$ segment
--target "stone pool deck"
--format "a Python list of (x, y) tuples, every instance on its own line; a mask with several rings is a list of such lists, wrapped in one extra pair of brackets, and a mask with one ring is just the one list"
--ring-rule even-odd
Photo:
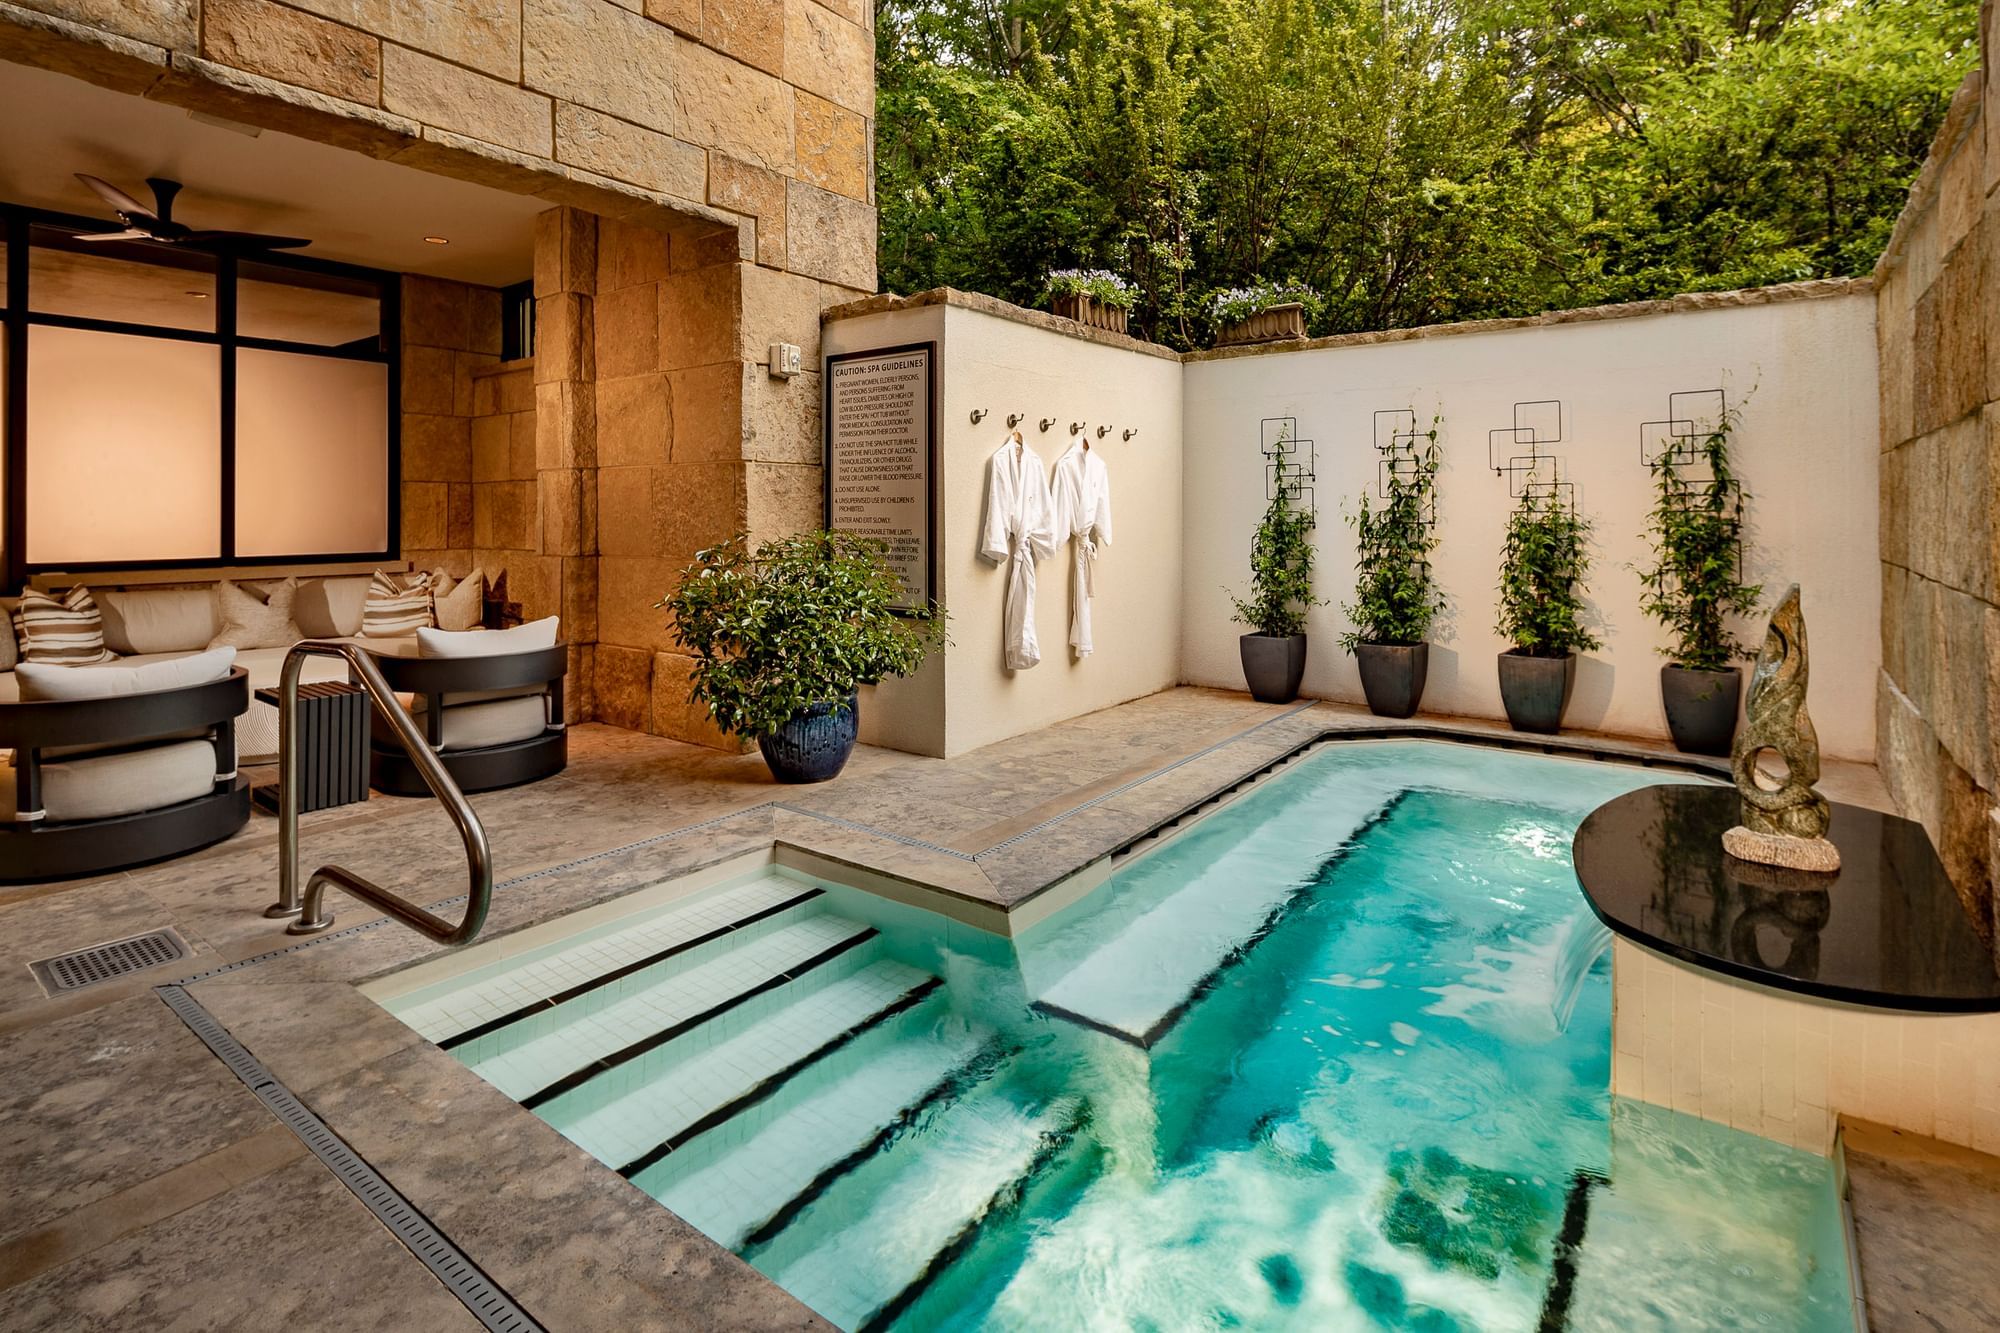
[[(438, 952), (436, 946), (336, 893), (334, 931), (302, 942), (260, 915), (275, 893), (275, 822), (259, 816), (237, 838), (190, 858), (95, 880), (0, 891), (0, 1151), (11, 1205), (0, 1221), (0, 1327), (476, 1327), (473, 1317), (170, 1011), (153, 988), (176, 980), (267, 1068), (536, 1318), (553, 1328), (822, 1327), (810, 1312), (356, 992), (352, 984)], [(494, 937), (687, 871), (773, 850), (860, 871), (873, 886), (995, 930), (1046, 914), (1096, 882), (1119, 855), (1326, 733), (1367, 734), (1383, 725), (1361, 710), (1320, 703), (1270, 707), (1224, 692), (1180, 688), (944, 761), (863, 748), (836, 782), (806, 789), (775, 786), (757, 756), (730, 756), (596, 725), (574, 729), (569, 771), (542, 784), (475, 797), (501, 876), (485, 935)], [(380, 798), (303, 820), (305, 864), (341, 863), (451, 917), (465, 881), (454, 832), (434, 803)], [(177, 927), (197, 956), (62, 999), (44, 999), (26, 962), (166, 925)], [(1890, 808), (1872, 767), (1829, 762), (1824, 789), (1835, 799)], [(1489, 721), (1422, 719), (1395, 730), (1533, 742)], [(1568, 734), (1562, 742), (1638, 760), (1672, 758), (1659, 744)]]

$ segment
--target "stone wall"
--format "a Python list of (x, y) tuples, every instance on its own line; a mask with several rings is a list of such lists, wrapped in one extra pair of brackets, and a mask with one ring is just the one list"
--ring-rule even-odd
[(1905, 811), (1925, 824), (1969, 910), (1987, 934), (1994, 934), (2000, 866), (2000, 761), (1995, 742), (2000, 728), (2000, 286), (2000, 89), (1990, 73), (1996, 37), (1991, 5), (1982, 17), (1986, 65), (1961, 87), (1877, 271), (1881, 409), (1881, 502), (1883, 666), (1878, 694), (1878, 759), (1883, 778)]
[(874, 101), (872, 6), (859, 0), (436, 0), (424, 3), (327, 0), (0, 0), (0, 58), (57, 70), (110, 87), (596, 213), (699, 233), (728, 230), (741, 258), (865, 291), (875, 286), (872, 144)]
[(474, 423), (481, 394), (491, 397), (491, 383), (481, 377), (499, 363), (501, 329), (499, 291), (430, 277), (404, 276), (401, 285), (402, 366), (400, 390), (402, 553), (418, 569), (448, 568), (456, 577), (472, 566), (476, 541)]

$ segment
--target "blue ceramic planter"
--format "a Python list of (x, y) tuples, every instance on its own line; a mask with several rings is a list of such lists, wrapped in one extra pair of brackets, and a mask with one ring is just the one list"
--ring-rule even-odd
[(774, 777), (782, 783), (815, 783), (832, 779), (841, 771), (856, 745), (858, 730), (858, 703), (854, 694), (837, 704), (817, 703), (798, 713), (774, 733), (759, 740), (760, 749)]

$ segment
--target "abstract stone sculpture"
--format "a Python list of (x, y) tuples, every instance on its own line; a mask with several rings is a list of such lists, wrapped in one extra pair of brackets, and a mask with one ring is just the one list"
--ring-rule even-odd
[[(1734, 780), (1741, 799), (1741, 824), (1723, 833), (1724, 850), (1741, 860), (1827, 874), (1840, 869), (1839, 852), (1825, 836), (1830, 820), (1830, 803), (1813, 788), (1819, 777), (1819, 747), (1806, 705), (1809, 670), (1807, 644), (1798, 585), (1792, 585), (1772, 616), (1748, 689), (1745, 726), (1735, 742), (1732, 764)], [(1759, 759), (1774, 754), (1784, 765), (1782, 776), (1760, 769)]]

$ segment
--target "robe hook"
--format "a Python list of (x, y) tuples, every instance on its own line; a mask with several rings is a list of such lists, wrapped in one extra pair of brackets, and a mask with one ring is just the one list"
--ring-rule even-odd
[(1083, 431), (1086, 423), (1078, 421), (1079, 422), (1072, 422), (1070, 426), (1070, 432), (1072, 435), (1079, 434)]
[(973, 425), (979, 424), (988, 413), (988, 409), (973, 409), (970, 414), (970, 420)]
[(1113, 428), (1107, 425), (1102, 425), (1097, 428), (1096, 435), (1101, 439), (1108, 435)]
[(1122, 438), (1126, 441), (1131, 440), (1138, 432), (1137, 428), (1127, 428), (1123, 433)]
[(1009, 413), (1006, 419), (1008, 427), (1012, 429), (1018, 426), (1024, 418), (1024, 414), (1018, 413)]
[(1054, 419), (1050, 418), (1040, 419), (1039, 428), (1041, 432), (1046, 433), (1055, 423)]

